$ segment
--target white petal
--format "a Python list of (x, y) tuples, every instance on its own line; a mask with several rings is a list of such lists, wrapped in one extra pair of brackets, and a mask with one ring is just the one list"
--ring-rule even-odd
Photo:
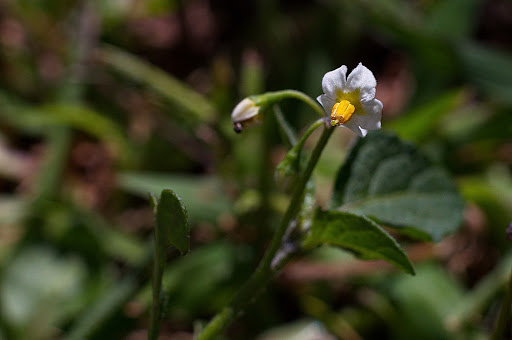
[(365, 137), (367, 133), (367, 130), (359, 126), (354, 120), (355, 119), (351, 119), (350, 121), (343, 125), (342, 126), (350, 129), (354, 132), (359, 136), (361, 137)]
[(324, 93), (333, 98), (336, 98), (336, 90), (341, 90), (345, 88), (347, 82), (346, 78), (347, 66), (343, 65), (342, 66), (332, 71), (326, 73), (322, 80), (322, 88)]
[(317, 97), (317, 101), (322, 105), (328, 117), (331, 113), (332, 112), (332, 108), (336, 102), (336, 100), (329, 97), (329, 96), (324, 94)]
[(233, 122), (242, 122), (246, 120), (250, 119), (259, 114), (259, 107), (255, 105), (254, 101), (248, 98), (246, 98), (236, 105), (236, 106), (233, 110), (231, 116)]
[(360, 89), (360, 93), (359, 98), (361, 103), (368, 102), (374, 99), (376, 92), (376, 88), (374, 87), (364, 87)]
[(372, 88), (376, 87), (376, 80), (372, 72), (367, 68), (360, 63), (349, 75), (347, 79), (347, 86), (351, 92), (357, 89), (368, 88)]
[(382, 107), (382, 103), (377, 99), (373, 99), (372, 101), (366, 103), (362, 103), (362, 106), (366, 114), (354, 114), (351, 119), (354, 120), (357, 125), (364, 129), (371, 130), (376, 130), (381, 128)]

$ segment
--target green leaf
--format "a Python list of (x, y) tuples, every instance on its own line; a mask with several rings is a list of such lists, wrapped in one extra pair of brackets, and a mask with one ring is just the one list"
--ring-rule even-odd
[[(207, 122), (211, 122), (215, 117), (215, 109), (209, 100), (180, 81), (158, 68), (133, 55), (112, 46), (105, 45), (101, 50), (100, 58), (104, 63), (118, 72), (147, 86), (170, 102), (185, 110), (189, 114), (184, 114), (183, 119), (191, 118), (196, 121)], [(177, 113), (173, 111), (173, 114)]]
[(437, 1), (430, 11), (425, 24), (428, 31), (442, 38), (463, 39), (467, 38), (472, 32), (477, 21), (475, 17), (482, 1), (478, 0), (443, 0), (441, 1)]
[(410, 274), (414, 274), (414, 270), (407, 256), (395, 240), (384, 230), (377, 224), (368, 218), (347, 212), (335, 211), (323, 211), (318, 209), (314, 216), (310, 233), (304, 243), (304, 247), (315, 247), (324, 244), (337, 246), (351, 251), (357, 256), (362, 259), (368, 260), (383, 259), (395, 265), (399, 268)]
[(445, 94), (406, 114), (394, 120), (387, 125), (387, 128), (393, 130), (401, 137), (410, 140), (421, 141), (431, 136), (439, 125), (439, 122), (445, 115), (453, 110), (463, 102), (465, 96), (463, 91), (457, 90)]
[(512, 105), (512, 72), (512, 59), (510, 54), (497, 50), (485, 47), (475, 44), (466, 43), (458, 45), (456, 51), (460, 59), (466, 75), (473, 83), (479, 87), (490, 96), (505, 105), (510, 106)]
[(3, 104), (2, 111), (0, 111), (0, 119), (9, 125), (28, 133), (37, 134), (46, 134), (53, 129), (65, 127), (71, 127), (85, 132), (93, 136), (106, 143), (114, 154), (119, 156), (124, 161), (132, 161), (134, 157), (134, 153), (131, 144), (124, 134), (122, 127), (101, 113), (81, 104), (50, 104), (35, 106), (27, 105), (18, 100), (10, 98), (5, 94), (0, 91), (0, 100)]
[[(447, 327), (446, 319), (464, 297), (463, 290), (460, 284), (452, 278), (448, 272), (433, 264), (418, 266), (417, 277), (412, 278), (405, 276), (397, 277), (392, 283), (390, 292), (394, 302), (397, 306), (398, 316), (402, 323), (395, 323), (393, 329), (394, 333), (391, 339), (416, 339), (420, 340), (435, 339), (443, 340), (454, 339), (470, 339), (466, 336), (456, 337)], [(458, 334), (462, 335), (463, 330), (459, 330)]]
[(85, 265), (78, 258), (66, 256), (48, 248), (36, 246), (29, 246), (21, 249), (19, 253), (15, 255), (3, 272), (0, 288), (0, 297), (2, 301), (1, 311), (6, 323), (18, 331), (16, 339), (49, 339), (54, 331), (52, 328), (59, 326), (59, 323), (76, 313), (74, 305), (77, 296), (84, 292), (87, 271)]
[(190, 229), (188, 221), (188, 217), (186, 209), (181, 199), (171, 190), (166, 189), (162, 191), (160, 199), (157, 206), (156, 219), (156, 225), (159, 235), (159, 242), (162, 242), (165, 247), (172, 245), (178, 249), (183, 254), (189, 253), (190, 245)]
[(370, 133), (365, 139), (359, 139), (351, 151), (346, 161), (339, 170), (330, 207), (368, 216), (394, 227), (410, 227), (430, 236), (434, 240), (438, 241), (445, 235), (454, 231), (461, 223), (464, 204), (452, 180), (445, 171), (429, 162), (412, 144), (401, 141), (398, 137), (380, 132)]
[(230, 201), (226, 194), (222, 189), (220, 179), (214, 176), (193, 176), (157, 173), (141, 172), (122, 172), (117, 175), (118, 186), (122, 189), (143, 198), (147, 198), (147, 192), (160, 192), (166, 188), (172, 188), (181, 198), (185, 202), (189, 216), (192, 221), (209, 221), (213, 222), (223, 213), (230, 212)]

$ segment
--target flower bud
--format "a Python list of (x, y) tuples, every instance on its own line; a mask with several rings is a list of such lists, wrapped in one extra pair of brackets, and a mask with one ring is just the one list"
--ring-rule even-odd
[(260, 113), (261, 106), (256, 105), (255, 101), (250, 98), (245, 98), (238, 104), (237, 104), (232, 113), (231, 116), (234, 126), (235, 132), (240, 133), (243, 129), (247, 127), (252, 126), (259, 124), (262, 120)]

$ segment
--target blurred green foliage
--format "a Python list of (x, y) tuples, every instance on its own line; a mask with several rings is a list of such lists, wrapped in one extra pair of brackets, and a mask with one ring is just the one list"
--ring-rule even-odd
[[(384, 104), (383, 128), (418, 144), (432, 160), (455, 176), (467, 205), (459, 232), (437, 245), (400, 238), (419, 272), (412, 278), (376, 264), (363, 264), (341, 252), (326, 252), (323, 248), (290, 266), (246, 314), (229, 329), (226, 339), (312, 339), (314, 335), (345, 339), (484, 339), (494, 323), (512, 261), (504, 230), (512, 218), (512, 10), (509, 0), (407, 0), (309, 1), (139, 1), (19, 0), (0, 3), (0, 339), (143, 339), (149, 322), (151, 234), (154, 221), (146, 193), (171, 188), (184, 200), (191, 222), (191, 252), (182, 259), (169, 250), (163, 284), (164, 300), (162, 335), (188, 338), (201, 324), (193, 321), (210, 319), (249, 275), (289, 197), (276, 189), (272, 179), (274, 168), (287, 151), (273, 120), (237, 136), (232, 132), (229, 112), (242, 97), (262, 92), (287, 88), (302, 90), (314, 97), (321, 93), (322, 74), (345, 63), (350, 69), (360, 62), (372, 69), (378, 81), (377, 96)], [(332, 189), (334, 175), (346, 155), (352, 134), (346, 129), (339, 129), (324, 153), (315, 174), (317, 199), (325, 205)], [(306, 105), (288, 101), (280, 107), (294, 129), (300, 131), (316, 117)]]

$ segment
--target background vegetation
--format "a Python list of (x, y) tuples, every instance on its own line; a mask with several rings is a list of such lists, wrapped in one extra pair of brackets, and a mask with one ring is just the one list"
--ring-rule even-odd
[[(492, 330), (504, 293), (505, 283), (512, 266), (512, 253), (504, 232), (512, 217), (512, 2), (505, 0), (214, 1), (132, 0), (2, 0), (0, 10), (0, 339), (145, 339), (151, 300), (150, 273), (151, 243), (154, 218), (147, 194), (169, 188), (179, 194), (187, 207), (191, 224), (191, 251), (185, 258), (171, 251), (164, 274), (165, 310), (161, 333), (162, 339), (191, 339), (195, 327), (218, 311), (253, 270), (289, 198), (274, 185), (273, 170), (286, 152), (274, 122), (234, 135), (229, 114), (236, 103), (247, 95), (287, 88), (302, 90), (312, 96), (320, 95), (322, 74), (345, 63), (351, 69), (361, 62), (373, 71), (378, 81), (377, 96), (384, 104), (383, 128), (417, 144), (434, 160), (455, 176), (466, 203), (464, 223), (456, 234), (437, 244), (400, 239), (415, 264), (417, 276), (407, 276), (380, 262), (362, 262), (341, 251), (323, 248), (287, 266), (280, 277), (227, 332), (226, 339), (482, 339)], [(353, 133), (341, 127), (334, 135), (315, 172), (318, 200), (327, 204), (335, 174), (347, 152)], [(308, 107), (292, 101), (282, 106), (284, 113), (298, 131), (314, 119)]]

